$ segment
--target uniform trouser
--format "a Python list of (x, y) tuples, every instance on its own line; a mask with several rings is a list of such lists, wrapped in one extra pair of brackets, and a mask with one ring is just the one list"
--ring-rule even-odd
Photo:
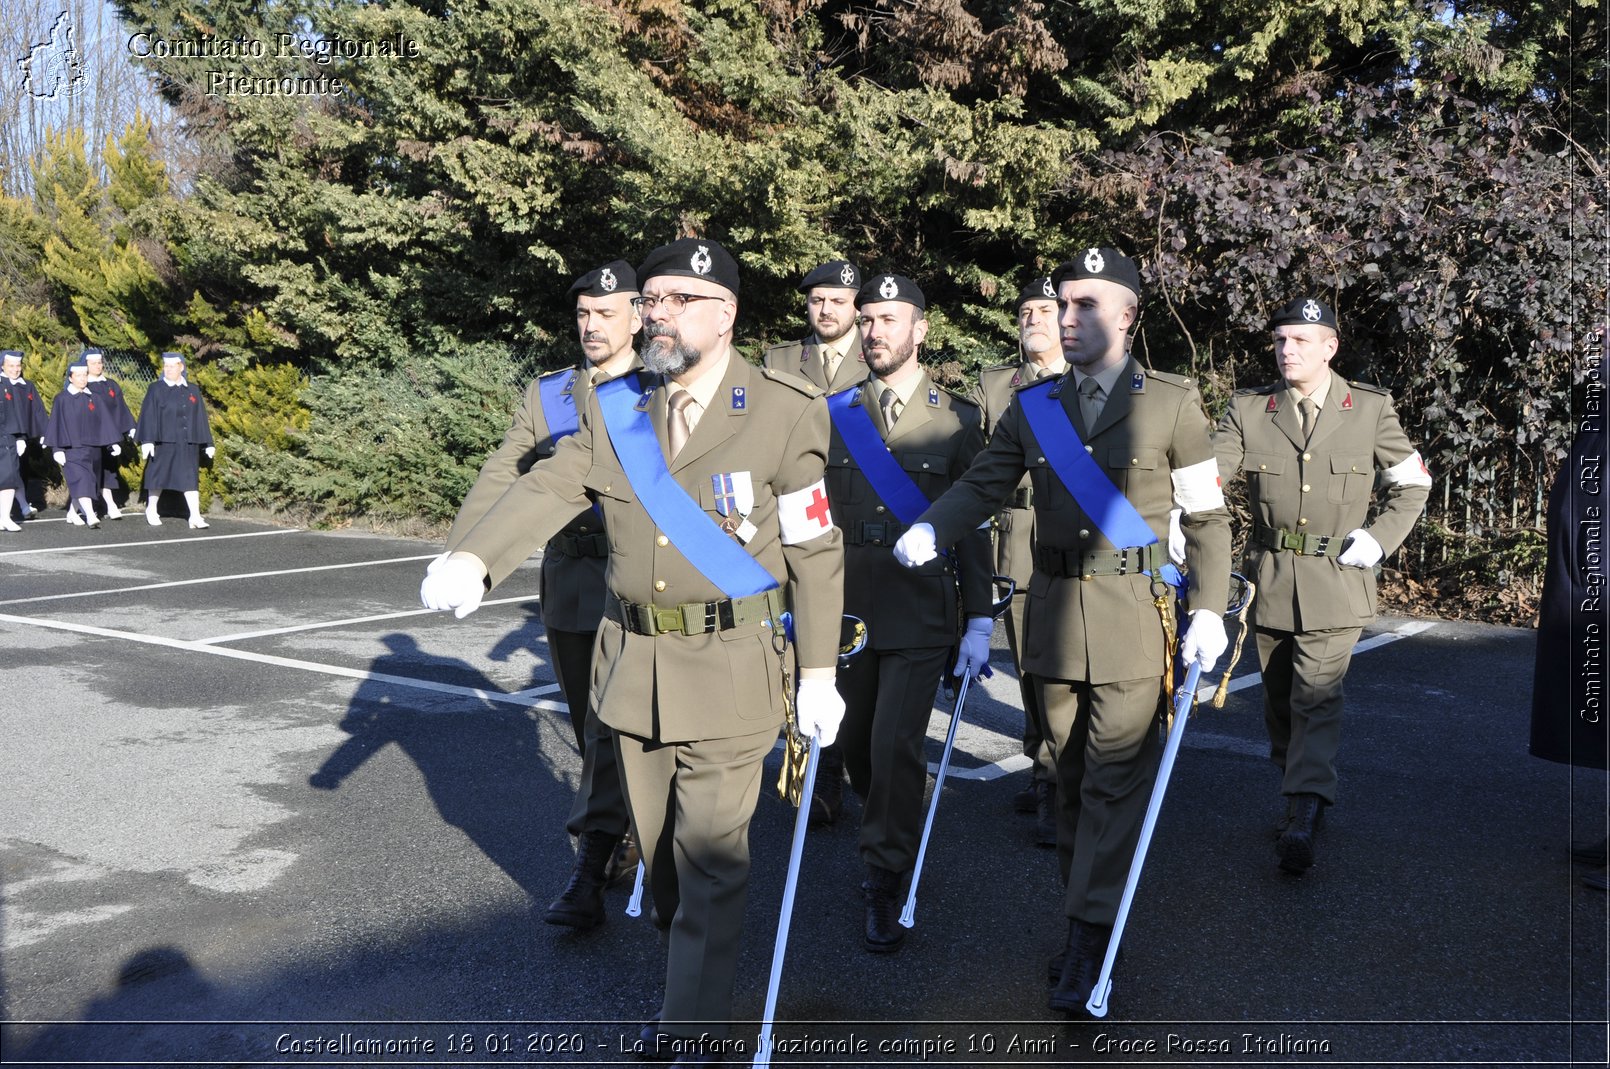
[(853, 789), (865, 799), (858, 847), (865, 863), (902, 874), (913, 869), (922, 829), (928, 769), (924, 747), (937, 689), (951, 652), (948, 647), (924, 647), (911, 649), (869, 650), (837, 673), (838, 688), (847, 708), (838, 736)]
[(1023, 754), (1033, 760), (1034, 780), (1054, 783), (1056, 774), (1049, 732), (1046, 727), (1038, 689), (1031, 675), (1023, 671), (1021, 661), (1021, 643), (1027, 599), (1025, 582), (1014, 594), (1004, 618), (1007, 641), (1018, 674), (1024, 714)]
[(583, 760), (582, 773), (566, 829), (576, 837), (593, 830), (623, 837), (627, 829), (626, 807), (612, 731), (600, 722), (589, 699), (591, 668), (596, 631), (579, 632), (549, 628), (547, 634), (562, 693), (569, 708), (571, 722)]
[(748, 826), (757, 802), (764, 761), (777, 740), (777, 724), (764, 732), (748, 736), (683, 743), (660, 743), (619, 732), (615, 735), (626, 794), (639, 836), (655, 909), (670, 921), (665, 993), (658, 1028), (671, 1035), (724, 1037), (729, 1031), (749, 868)]
[(1065, 909), (1067, 917), (1110, 927), (1114, 922), (1156, 775), (1159, 755), (1157, 724), (1161, 683), (1160, 677), (1098, 684), (1036, 677), (1055, 753), (1058, 778), (1058, 859), (1066, 888)]
[(1265, 718), (1272, 761), (1283, 770), (1282, 795), (1316, 794), (1328, 804), (1335, 803), (1337, 788), (1335, 761), (1341, 734), (1343, 702), (1343, 682), (1361, 627), (1292, 632), (1257, 627), (1256, 636), (1265, 696)]

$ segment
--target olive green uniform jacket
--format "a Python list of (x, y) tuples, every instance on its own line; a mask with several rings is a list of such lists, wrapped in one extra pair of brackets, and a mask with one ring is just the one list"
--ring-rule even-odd
[(814, 334), (803, 339), (771, 346), (764, 352), (763, 363), (767, 369), (787, 372), (805, 378), (826, 393), (835, 393), (855, 385), (870, 373), (862, 350), (859, 330), (852, 333), (851, 342), (831, 381), (827, 379), (825, 361), (820, 344)]

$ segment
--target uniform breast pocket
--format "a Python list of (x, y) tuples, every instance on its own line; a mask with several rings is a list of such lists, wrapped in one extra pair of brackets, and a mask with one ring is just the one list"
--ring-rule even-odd
[(595, 465), (586, 475), (583, 484), (603, 514), (607, 526), (611, 519), (611, 512), (631, 503), (636, 499), (630, 481), (620, 469)]
[(1266, 454), (1247, 452), (1243, 459), (1243, 469), (1247, 476), (1250, 487), (1256, 496), (1261, 496), (1258, 486), (1264, 480), (1276, 480), (1275, 486), (1281, 477), (1285, 475), (1289, 458), (1278, 454)]
[(1152, 447), (1130, 446), (1108, 449), (1105, 456), (1105, 466), (1114, 483), (1126, 492), (1150, 479), (1162, 459), (1162, 450)]
[(865, 482), (860, 477), (848, 449), (837, 447), (830, 450), (825, 476), (831, 501), (841, 507), (860, 503), (865, 493)]
[(1066, 509), (1073, 501), (1046, 458), (1037, 454), (1024, 456), (1024, 465), (1030, 477), (1035, 506), (1038, 511), (1045, 513)]
[(1331, 458), (1331, 471), (1328, 496), (1331, 503), (1343, 504), (1360, 501), (1370, 493), (1374, 474), (1368, 454), (1335, 454)]
[(943, 453), (923, 453), (911, 452), (902, 454), (899, 459), (902, 467), (918, 488), (931, 500), (937, 497), (948, 484), (948, 461)]

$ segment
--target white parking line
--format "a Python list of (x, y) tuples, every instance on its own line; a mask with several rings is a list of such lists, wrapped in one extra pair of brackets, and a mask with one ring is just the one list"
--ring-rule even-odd
[[(1184, 737), (1181, 744), (1187, 748), (1226, 751), (1254, 757), (1267, 756), (1267, 745), (1231, 736), (1194, 731)], [(973, 768), (958, 768), (953, 763), (947, 772), (947, 778), (987, 782), (1028, 767), (1031, 761), (1019, 753), (996, 762)], [(1394, 642), (1423, 633), (1435, 626), (1435, 621), (1414, 621), (1358, 642), (1353, 650), (1355, 654), (1369, 651)], [(1018, 740), (981, 726), (968, 725), (965, 720), (958, 730), (957, 751), (967, 753), (973, 750), (962, 745), (963, 740), (981, 742), (977, 749), (987, 749), (996, 739), (1015, 744)], [(1253, 672), (1233, 679), (1227, 689), (1231, 693), (1261, 684), (1261, 673)], [(946, 710), (933, 724), (939, 729), (937, 735), (931, 731), (929, 737), (942, 742), (950, 711)], [(1216, 689), (1216, 683), (1199, 687), (1197, 701), (1203, 703), (1211, 701)], [(929, 772), (937, 776), (937, 762), (929, 762)]]
[(158, 539), (131, 542), (102, 544), (92, 543), (31, 549), (0, 551), (0, 557), (10, 557), (23, 555), (53, 553), (79, 553), (86, 549), (101, 550), (134, 547), (159, 547), (189, 545), (207, 541), (257, 537), (282, 534), (299, 533), (300, 529), (290, 528), (240, 533)]
[(378, 560), (228, 575), (88, 591), (5, 600), (0, 600), (0, 605), (17, 605), (97, 596), (123, 594), (131, 592), (297, 574), (428, 560), (434, 559), (438, 554), (426, 554)]
[[(307, 631), (341, 627), (350, 625), (398, 619), (447, 611), (422, 608), (411, 610), (353, 618), (309, 623), (279, 628), (239, 633), (217, 637), (193, 640), (199, 644), (221, 644)], [(539, 601), (537, 595), (523, 596), (481, 601), (481, 607)]]
[(39, 618), (0, 614), (0, 622), (117, 639), (339, 677), (379, 682), (410, 688), (473, 698), (489, 702), (550, 711), (565, 711), (568, 707), (562, 703), (536, 700), (530, 697), (342, 667), (204, 644), (196, 642)]

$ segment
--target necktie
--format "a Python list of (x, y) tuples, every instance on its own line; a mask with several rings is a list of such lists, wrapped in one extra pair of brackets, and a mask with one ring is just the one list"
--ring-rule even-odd
[(880, 403), (884, 423), (886, 430), (892, 429), (898, 417), (899, 398), (895, 390), (891, 388), (885, 388), (880, 397)]
[(836, 350), (823, 346), (822, 351), (826, 381), (830, 384), (835, 377), (840, 361), (840, 357)]
[(1311, 436), (1316, 418), (1316, 406), (1311, 397), (1303, 397), (1299, 402), (1299, 409), (1303, 434), (1306, 441)]
[(1100, 399), (1101, 387), (1098, 381), (1093, 378), (1084, 378), (1079, 387), (1087, 428), (1093, 427), (1102, 410), (1102, 404)]
[(689, 390), (677, 389), (669, 398), (668, 427), (668, 440), (670, 459), (674, 459), (685, 445), (690, 435), (690, 425), (686, 409), (695, 400)]

